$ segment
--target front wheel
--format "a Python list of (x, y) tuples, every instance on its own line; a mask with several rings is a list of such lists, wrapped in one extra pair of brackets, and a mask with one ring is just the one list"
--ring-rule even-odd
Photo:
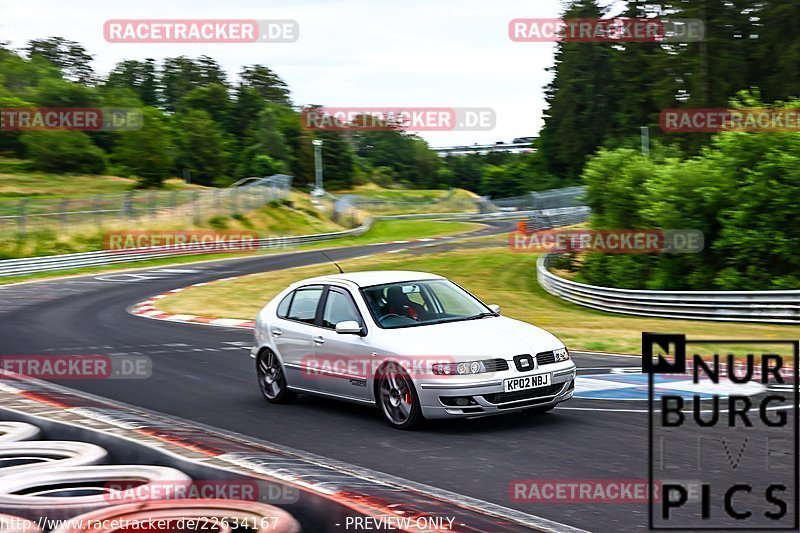
[(421, 408), (419, 398), (411, 379), (405, 370), (399, 365), (392, 363), (382, 367), (377, 376), (377, 403), (383, 417), (391, 426), (397, 429), (411, 429), (417, 426), (424, 419)]
[(259, 387), (263, 396), (268, 402), (277, 404), (288, 403), (296, 399), (297, 394), (288, 389), (283, 369), (277, 356), (270, 349), (264, 349), (259, 353), (256, 363)]

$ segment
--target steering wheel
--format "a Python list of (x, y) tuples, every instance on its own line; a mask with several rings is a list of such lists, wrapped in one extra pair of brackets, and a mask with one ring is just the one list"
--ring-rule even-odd
[(396, 316), (397, 317), (402, 317), (403, 316), (395, 313), (390, 313), (385, 315), (384, 315), (379, 318), (379, 320), (382, 324), (384, 321), (384, 320), (390, 317)]

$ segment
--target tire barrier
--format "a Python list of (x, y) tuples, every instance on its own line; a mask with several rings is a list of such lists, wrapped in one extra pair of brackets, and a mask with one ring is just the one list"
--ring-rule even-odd
[[(226, 533), (244, 530), (257, 533), (299, 533), (301, 529), (299, 524), (290, 514), (275, 507), (259, 503), (229, 500), (170, 500), (168, 501), (121, 505), (78, 516), (62, 527), (55, 530), (51, 533), (114, 533), (128, 531), (188, 531), (199, 530)], [(95, 528), (94, 524), (107, 524), (109, 527)]]
[(38, 427), (30, 424), (19, 422), (0, 422), (0, 443), (4, 443), (31, 440), (37, 438), (41, 433)]
[[(134, 484), (139, 488), (146, 490), (148, 485), (155, 486), (162, 484), (191, 483), (191, 478), (180, 471), (173, 468), (137, 465), (108, 466), (68, 467), (34, 472), (25, 472), (0, 478), (0, 512), (13, 512), (26, 518), (35, 519), (45, 516), (51, 519), (61, 519), (107, 507), (114, 501), (113, 495), (108, 486), (115, 484)], [(150, 497), (154, 499), (159, 495), (160, 490), (149, 490)]]
[(0, 514), (0, 533), (40, 533), (40, 530), (37, 525), (29, 520), (22, 517), (2, 514)]
[[(21, 440), (37, 438), (42, 434), (37, 426), (25, 423), (2, 421), (0, 427), (0, 533), (42, 533), (42, 529), (59, 533), (100, 532), (202, 530), (223, 533), (245, 530), (259, 532), (300, 533), (300, 523), (289, 513), (271, 505), (249, 500), (211, 499), (173, 499), (182, 494), (178, 489), (192, 486), (196, 481), (177, 468), (143, 465), (104, 465), (111, 458), (105, 449), (94, 444), (75, 441)], [(142, 500), (128, 500), (129, 492), (146, 495)]]
[(0, 444), (0, 480), (7, 476), (19, 473), (30, 473), (44, 470), (49, 471), (76, 466), (88, 466), (104, 463), (108, 455), (102, 447), (93, 444), (71, 441), (20, 441)]

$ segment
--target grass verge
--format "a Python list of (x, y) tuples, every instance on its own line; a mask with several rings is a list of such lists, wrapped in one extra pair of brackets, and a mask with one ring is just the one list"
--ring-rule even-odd
[[(689, 338), (721, 339), (797, 339), (800, 335), (800, 328), (793, 326), (678, 320), (632, 317), (595, 311), (565, 302), (545, 292), (536, 281), (536, 256), (532, 254), (519, 254), (501, 247), (459, 248), (450, 243), (448, 251), (425, 254), (412, 250), (406, 252), (345, 261), (340, 263), (346, 271), (401, 269), (426, 271), (443, 275), (457, 282), (487, 303), (500, 303), (504, 315), (538, 325), (556, 334), (572, 349), (640, 354), (642, 331), (686, 333)], [(189, 289), (158, 301), (159, 308), (168, 312), (232, 318), (252, 319), (264, 304), (290, 283), (312, 276), (335, 272), (335, 268), (327, 264), (252, 275), (236, 280)]]
[(349, 237), (300, 246), (280, 248), (251, 253), (213, 254), (206, 254), (157, 259), (145, 261), (52, 272), (45, 272), (31, 275), (0, 278), (0, 285), (32, 280), (136, 269), (151, 268), (161, 266), (186, 264), (201, 261), (208, 261), (309, 250), (362, 245), (383, 242), (389, 240), (406, 240), (416, 238), (433, 237), (459, 234), (479, 229), (481, 225), (464, 222), (408, 220), (376, 221), (370, 230), (361, 236)]

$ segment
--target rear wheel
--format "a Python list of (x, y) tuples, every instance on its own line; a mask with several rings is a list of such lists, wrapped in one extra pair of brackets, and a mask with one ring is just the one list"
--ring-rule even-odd
[(402, 367), (393, 362), (381, 368), (377, 376), (376, 399), (381, 413), (386, 421), (393, 427), (397, 429), (411, 429), (417, 426), (424, 419), (421, 408), (419, 398), (409, 375)]
[(277, 404), (288, 403), (296, 399), (297, 394), (288, 389), (283, 369), (277, 356), (270, 349), (264, 349), (258, 355), (256, 364), (259, 386), (262, 394), (268, 402)]

